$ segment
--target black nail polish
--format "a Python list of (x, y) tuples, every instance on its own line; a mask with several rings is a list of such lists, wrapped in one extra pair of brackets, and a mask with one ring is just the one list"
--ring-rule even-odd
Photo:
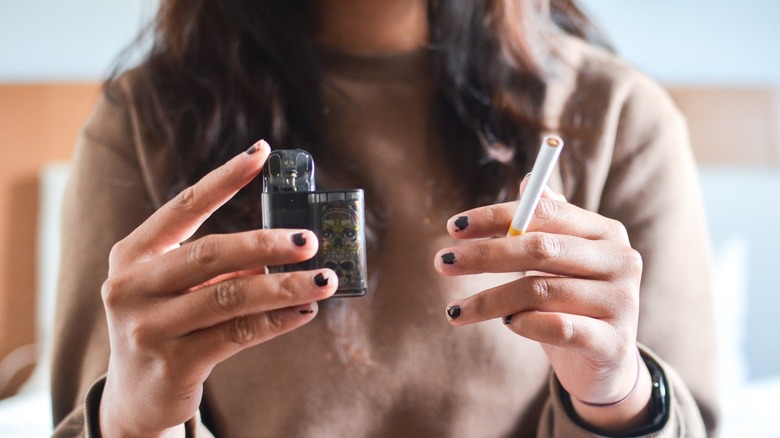
[(298, 312), (303, 315), (314, 313), (314, 311), (310, 309), (302, 309), (298, 311)]
[(451, 252), (449, 252), (441, 255), (441, 260), (442, 258), (443, 263), (450, 265), (454, 264), (456, 260), (455, 254)]
[(457, 227), (457, 231), (461, 231), (467, 228), (469, 225), (468, 217), (466, 216), (460, 216), (454, 221), (454, 225)]
[(503, 318), (503, 323), (504, 325), (508, 325), (511, 323), (512, 319), (512, 315), (508, 315)]
[(258, 148), (255, 143), (253, 145), (249, 147), (246, 151), (247, 155), (251, 155), (255, 153), (258, 149)]
[(451, 306), (447, 307), (446, 311), (448, 316), (453, 320), (454, 320), (460, 317), (461, 315), (462, 310), (460, 305), (453, 305), (455, 306)]
[(321, 273), (319, 273), (314, 277), (314, 281), (317, 286), (322, 287), (328, 285), (329, 280), (330, 279), (326, 277)]
[(292, 238), (293, 242), (296, 246), (301, 247), (305, 245), (307, 241), (303, 234), (304, 233), (297, 233), (292, 236)]

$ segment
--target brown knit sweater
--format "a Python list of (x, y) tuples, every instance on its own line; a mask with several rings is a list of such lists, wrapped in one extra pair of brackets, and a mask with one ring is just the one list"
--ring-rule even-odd
[[(507, 280), (505, 275), (442, 277), (434, 271), (432, 260), (437, 249), (457, 243), (445, 231), (445, 221), (464, 206), (457, 192), (458, 176), (438, 158), (448, 150), (432, 121), (434, 87), (425, 57), (418, 54), (380, 58), (331, 55), (326, 65), (324, 144), (371, 172), (341, 182), (366, 189), (367, 202), (381, 204), (387, 221), (379, 247), (369, 261), (371, 289), (366, 298), (330, 300), (321, 304), (319, 316), (302, 328), (234, 356), (215, 368), (206, 383), (202, 410), (204, 421), (216, 436), (437, 436), (465, 437), (522, 436), (594, 436), (574, 423), (562, 405), (546, 356), (538, 344), (515, 335), (496, 320), (456, 329), (445, 321), (445, 304)], [(545, 104), (545, 119), (564, 135), (568, 145), (550, 184), (572, 203), (622, 222), (644, 260), (638, 340), (662, 363), (671, 387), (671, 417), (658, 436), (703, 436), (716, 428), (715, 359), (705, 224), (684, 121), (666, 94), (654, 83), (606, 53), (573, 39), (564, 39), (561, 49), (574, 74), (550, 85)], [(100, 288), (107, 275), (108, 251), (164, 202), (173, 177), (171, 165), (175, 151), (153, 147), (142, 138), (137, 108), (127, 91), (135, 85), (130, 74), (121, 81), (126, 97), (118, 102), (101, 100), (78, 141), (66, 200), (53, 378), (54, 418), (61, 436), (88, 434), (98, 412), (101, 384), (110, 352)], [(195, 419), (189, 432), (207, 433)]]

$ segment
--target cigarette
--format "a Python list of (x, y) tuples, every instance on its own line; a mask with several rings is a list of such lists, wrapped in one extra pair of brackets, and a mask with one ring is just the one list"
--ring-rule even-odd
[(525, 233), (547, 182), (556, 164), (564, 143), (560, 137), (555, 135), (544, 136), (538, 155), (532, 169), (528, 183), (520, 200), (508, 231), (507, 236), (517, 236)]

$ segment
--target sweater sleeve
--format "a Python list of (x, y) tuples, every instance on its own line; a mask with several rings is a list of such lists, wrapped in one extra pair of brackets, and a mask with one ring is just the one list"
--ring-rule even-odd
[[(646, 436), (657, 438), (692, 437), (705, 437), (705, 430), (701, 421), (690, 421), (700, 416), (696, 405), (680, 376), (668, 365), (645, 347), (640, 347), (643, 356), (648, 357), (652, 360), (661, 368), (666, 379), (666, 389), (669, 399), (669, 416), (665, 423), (658, 429)], [(586, 429), (569, 414), (562, 397), (562, 387), (552, 372), (548, 384), (550, 395), (540, 420), (538, 436), (543, 437), (549, 436), (562, 437), (580, 437), (599, 438), (605, 436)]]
[(71, 171), (64, 198), (61, 227), (62, 247), (55, 321), (52, 384), (53, 419), (56, 425), (83, 401), (89, 388), (108, 369), (109, 345), (106, 319), (100, 292), (103, 281), (107, 278), (109, 252), (114, 243), (125, 237), (150, 214), (150, 204), (142, 183), (139, 166), (135, 157), (129, 119), (122, 105), (103, 97), (85, 126), (77, 142), (71, 164)]
[(103, 97), (87, 122), (77, 142), (71, 164), (71, 172), (65, 194), (61, 227), (62, 248), (55, 319), (54, 346), (52, 374), (52, 407), (55, 426), (75, 410), (80, 410), (90, 387), (108, 370), (109, 344), (106, 320), (101, 298), (101, 285), (107, 277), (109, 252), (113, 244), (127, 235), (150, 214), (150, 204), (142, 183), (139, 166), (132, 148), (133, 141), (128, 116), (122, 105)]
[(684, 118), (665, 92), (645, 77), (637, 75), (635, 84), (624, 105), (620, 124), (626, 129), (618, 129), (613, 165), (605, 184), (602, 214), (620, 221), (626, 226), (633, 247), (642, 255), (644, 268), (641, 286), (638, 339), (667, 364), (667, 375), (680, 375), (674, 384), (679, 412), (688, 414), (678, 419), (683, 430), (696, 431), (702, 422), (708, 434), (715, 434), (717, 422), (716, 349), (711, 281), (709, 241), (698, 178)]
[[(56, 436), (99, 436), (97, 419), (109, 354), (109, 343), (105, 312), (101, 297), (101, 285), (107, 277), (109, 253), (113, 245), (142, 223), (154, 210), (154, 203), (144, 182), (143, 169), (134, 146), (136, 142), (129, 113), (120, 101), (103, 97), (87, 122), (77, 142), (64, 201), (62, 225), (62, 254), (59, 278), (54, 338), (54, 357), (52, 371), (52, 405)], [(198, 436), (210, 436), (195, 418), (188, 423), (189, 437), (202, 428)]]
[[(69, 413), (67, 417), (60, 422), (53, 434), (53, 438), (78, 437), (88, 438), (101, 436), (99, 428), (98, 418), (100, 403), (105, 382), (105, 377), (101, 377), (88, 391), (85, 399), (80, 406)], [(185, 437), (198, 438), (213, 438), (213, 434), (201, 423), (199, 413), (185, 424)]]
[[(627, 229), (632, 246), (641, 254), (643, 261), (638, 340), (655, 354), (669, 380), (672, 411), (667, 426), (652, 436), (701, 436), (715, 434), (717, 418), (716, 361), (707, 231), (694, 161), (691, 153), (685, 121), (669, 97), (657, 84), (634, 71), (623, 76), (620, 86), (585, 92), (585, 111), (594, 106), (602, 106), (596, 113), (606, 114), (600, 129), (582, 142), (584, 160), (566, 164), (579, 170), (580, 176), (569, 182), (566, 192), (568, 198), (580, 205), (622, 222)], [(552, 390), (552, 396), (545, 409), (540, 424), (539, 436), (596, 436), (572, 423)]]

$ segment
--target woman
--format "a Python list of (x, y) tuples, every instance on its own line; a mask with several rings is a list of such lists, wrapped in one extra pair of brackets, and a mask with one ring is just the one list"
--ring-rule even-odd
[[(162, 1), (150, 53), (140, 66), (107, 82), (106, 95), (87, 124), (77, 148), (74, 175), (68, 190), (53, 396), (58, 432), (151, 436), (190, 433), (243, 436), (575, 436), (639, 434), (702, 435), (714, 429), (713, 345), (702, 216), (684, 125), (670, 101), (658, 87), (598, 46), (598, 34), (570, 1), (369, 1), (363, 0), (190, 2)], [(363, 298), (326, 300), (337, 288), (335, 273), (327, 269), (268, 275), (264, 267), (306, 260), (316, 252), (317, 239), (309, 230), (260, 230), (258, 176), (271, 144), (275, 148), (307, 148), (318, 162), (319, 186), (366, 189), (369, 236), (369, 293)], [(524, 172), (528, 171), (543, 131), (558, 131), (568, 144), (527, 234), (511, 238), (483, 239), (506, 234)]]

